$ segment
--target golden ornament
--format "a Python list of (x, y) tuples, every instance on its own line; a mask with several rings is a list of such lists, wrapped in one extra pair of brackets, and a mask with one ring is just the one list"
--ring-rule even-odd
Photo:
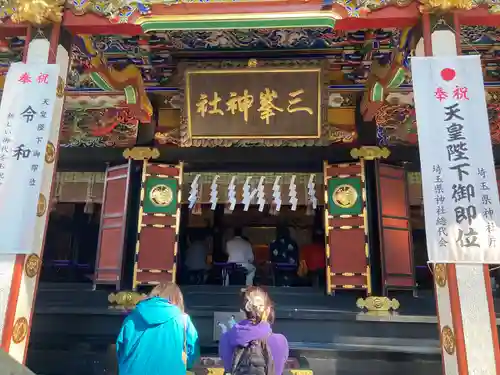
[(350, 152), (350, 154), (353, 159), (357, 159), (372, 160), (384, 158), (385, 159), (390, 156), (390, 152), (388, 148), (385, 147), (381, 148), (377, 146), (363, 146), (359, 148), (353, 148)]
[(162, 184), (153, 187), (150, 192), (149, 197), (151, 201), (155, 206), (160, 207), (166, 207), (172, 203), (174, 195), (172, 190), (169, 186)]
[(256, 59), (253, 58), (248, 60), (248, 67), (251, 68), (256, 68), (258, 65), (257, 59)]
[(59, 99), (60, 98), (64, 97), (65, 85), (65, 83), (63, 79), (59, 76), (58, 79), (58, 81), (56, 89), (56, 95)]
[(370, 296), (365, 299), (359, 298), (356, 303), (358, 308), (363, 309), (370, 311), (382, 311), (397, 310), (400, 306), (399, 300), (394, 299), (390, 299), (386, 297)]
[(53, 23), (62, 23), (63, 7), (65, 3), (65, 0), (15, 0), (14, 12), (11, 17), (12, 21), (16, 23), (21, 23), (26, 22), (38, 26)]
[(420, 0), (422, 10), (432, 11), (436, 10), (441, 11), (458, 10), (456, 9), (465, 10), (470, 10), (478, 5), (472, 0)]
[(108, 296), (108, 302), (112, 304), (117, 305), (116, 308), (121, 309), (133, 309), (142, 299), (146, 298), (146, 295), (131, 291), (121, 291), (123, 292), (113, 293)]
[(37, 207), (37, 216), (40, 217), (44, 215), (47, 209), (47, 201), (44, 195), (40, 193), (39, 196)]
[(128, 159), (137, 160), (143, 160), (156, 159), (160, 156), (160, 152), (157, 148), (141, 147), (135, 147), (130, 149), (126, 149), (123, 153), (124, 158)]
[(41, 262), (40, 257), (36, 254), (30, 254), (27, 258), (26, 262), (25, 263), (25, 273), (28, 278), (32, 278), (36, 276), (39, 272), (41, 266)]
[(332, 195), (332, 201), (338, 206), (342, 208), (349, 208), (353, 207), (356, 203), (358, 199), (359, 195), (355, 188), (351, 185), (347, 184), (343, 184), (335, 188), (335, 189)]
[(28, 331), (28, 322), (26, 318), (22, 317), (17, 319), (13, 327), (12, 340), (15, 344), (18, 344), (22, 342), (26, 338)]
[(452, 355), (455, 353), (456, 343), (454, 334), (452, 330), (449, 326), (445, 326), (442, 328), (441, 335), (441, 342), (443, 347), (447, 354)]
[(446, 286), (447, 278), (446, 269), (446, 265), (441, 263), (438, 263), (434, 265), (434, 276), (436, 283), (439, 287), (444, 287)]
[(54, 146), (52, 142), (49, 141), (46, 146), (45, 161), (46, 163), (51, 164), (55, 161), (55, 157), (56, 151)]

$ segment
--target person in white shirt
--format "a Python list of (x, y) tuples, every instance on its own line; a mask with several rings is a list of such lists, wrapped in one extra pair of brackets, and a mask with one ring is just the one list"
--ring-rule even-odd
[(253, 264), (254, 260), (254, 256), (252, 247), (249, 241), (242, 237), (242, 232), (241, 228), (234, 228), (234, 237), (226, 243), (226, 251), (228, 255), (228, 263), (235, 263), (240, 265), (247, 270), (246, 283), (247, 286), (252, 286), (255, 275), (256, 269)]

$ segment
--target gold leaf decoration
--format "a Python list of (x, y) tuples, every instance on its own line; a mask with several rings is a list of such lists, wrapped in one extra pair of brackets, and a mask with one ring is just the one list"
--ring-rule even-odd
[(456, 342), (455, 336), (452, 329), (448, 326), (444, 326), (442, 329), (441, 334), (441, 341), (443, 348), (446, 352), (447, 354), (451, 355), (455, 354)]
[(23, 342), (27, 335), (28, 331), (28, 322), (26, 318), (22, 317), (17, 319), (13, 327), (12, 340), (15, 344), (19, 344), (19, 343)]
[(61, 23), (62, 19), (63, 9), (65, 2), (64, 0), (15, 0), (13, 2), (15, 10), (11, 17), (13, 22), (18, 23), (26, 22), (38, 26), (53, 23)]
[(351, 150), (350, 154), (353, 159), (357, 159), (372, 160), (384, 158), (385, 159), (389, 157), (390, 153), (389, 149), (385, 147), (381, 148), (376, 146), (363, 146), (359, 148), (355, 148)]
[(25, 263), (25, 273), (28, 278), (32, 278), (36, 276), (38, 274), (41, 267), (41, 262), (40, 257), (36, 254), (30, 254), (27, 258), (27, 259)]
[(142, 147), (133, 147), (135, 148), (131, 148), (124, 150), (123, 155), (126, 159), (141, 160), (157, 159), (160, 155), (160, 151), (156, 148)]
[(129, 310), (134, 308), (142, 299), (146, 298), (146, 295), (131, 291), (124, 291), (116, 293), (111, 293), (108, 297), (108, 302), (113, 305), (112, 308)]
[(439, 287), (444, 287), (446, 286), (447, 278), (446, 269), (446, 265), (441, 263), (438, 263), (434, 265), (434, 276), (436, 283)]

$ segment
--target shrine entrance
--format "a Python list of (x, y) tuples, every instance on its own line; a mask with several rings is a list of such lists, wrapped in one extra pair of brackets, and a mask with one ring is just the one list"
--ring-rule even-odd
[[(306, 172), (241, 172), (225, 171), (223, 164), (219, 170), (197, 172), (195, 168), (185, 172), (183, 164), (163, 164), (146, 161), (141, 165), (133, 162), (108, 168), (102, 178), (93, 177), (92, 189), (103, 191), (90, 194), (94, 201), (82, 204), (59, 203), (56, 217), (65, 217), (62, 208), (71, 206), (78, 215), (70, 215), (82, 234), (69, 240), (78, 250), (78, 259), (86, 255), (87, 262), (76, 261), (78, 278), (69, 281), (91, 281), (96, 285), (113, 285), (116, 290), (141, 288), (165, 281), (175, 281), (182, 285), (223, 285), (228, 261), (226, 246), (237, 230), (251, 244), (255, 269), (254, 284), (267, 286), (313, 287), (329, 295), (342, 290), (359, 290), (361, 295), (372, 295), (374, 281), (385, 296), (390, 289), (415, 289), (415, 273), (406, 172), (403, 168), (363, 160), (355, 162), (332, 164), (325, 162), (322, 170)], [(282, 228), (288, 228), (291, 250), (285, 257), (273, 246)], [(189, 265), (190, 252), (201, 251), (203, 271), (194, 278)], [(54, 255), (54, 268), (59, 278), (69, 266)], [(67, 189), (59, 191), (58, 199), (66, 201)], [(92, 245), (90, 231), (95, 229), (96, 244)], [(83, 185), (70, 191), (88, 190), (90, 185)], [(85, 239), (84, 244), (75, 245), (75, 238)], [(285, 282), (275, 275), (286, 273)], [(95, 266), (92, 253), (96, 247)]]

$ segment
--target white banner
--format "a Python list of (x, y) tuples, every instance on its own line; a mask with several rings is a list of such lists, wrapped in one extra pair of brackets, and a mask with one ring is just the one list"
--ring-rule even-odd
[(429, 261), (435, 263), (487, 263), (500, 264), (500, 234), (498, 230), (500, 207), (489, 127), (480, 57), (475, 56), (411, 58), (411, 63), (421, 165), (427, 244)]
[(13, 63), (8, 71), (0, 105), (0, 253), (7, 254), (24, 254), (32, 252), (33, 232), (44, 165), (44, 160), (54, 109), (59, 72), (59, 66), (54, 64), (35, 64)]

